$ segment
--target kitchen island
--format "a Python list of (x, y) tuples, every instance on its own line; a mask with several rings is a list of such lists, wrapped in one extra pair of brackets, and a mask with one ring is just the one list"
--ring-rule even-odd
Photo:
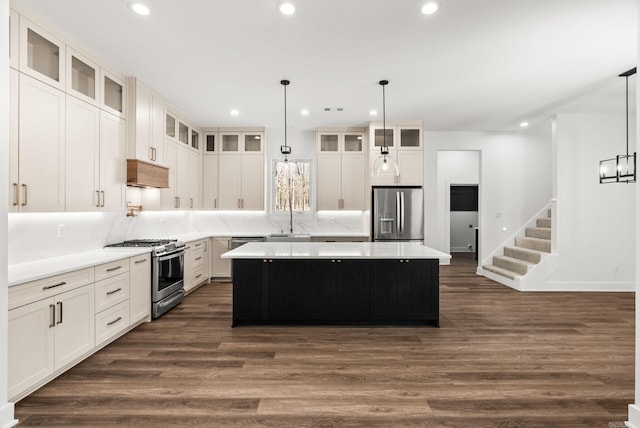
[(221, 255), (233, 260), (233, 326), (244, 325), (399, 325), (410, 324), (439, 326), (439, 263), (451, 259), (449, 255), (417, 243), (385, 242), (346, 243), (302, 242), (252, 242)]

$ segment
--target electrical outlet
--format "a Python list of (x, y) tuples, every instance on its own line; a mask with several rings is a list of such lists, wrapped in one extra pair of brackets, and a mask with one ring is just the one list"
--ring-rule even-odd
[(60, 238), (64, 237), (65, 227), (65, 225), (63, 224), (57, 226), (57, 237)]

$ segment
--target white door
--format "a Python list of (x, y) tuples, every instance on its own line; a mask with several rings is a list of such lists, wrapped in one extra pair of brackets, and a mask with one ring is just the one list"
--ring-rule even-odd
[(66, 95), (66, 175), (65, 179), (66, 211), (99, 211), (101, 203), (101, 196), (99, 192), (99, 153), (100, 131), (100, 112), (99, 108), (69, 95)]
[(126, 167), (126, 142), (125, 137), (126, 125), (125, 120), (106, 112), (102, 111), (100, 121), (100, 189), (102, 202), (101, 206), (103, 210), (114, 211), (122, 210), (126, 208), (125, 197)]
[(135, 139), (136, 159), (147, 161), (153, 161), (153, 154), (151, 150), (151, 146), (152, 130), (151, 126), (152, 120), (152, 95), (140, 87), (136, 87), (135, 114)]
[(239, 155), (219, 155), (218, 174), (218, 207), (222, 210), (236, 210), (240, 208), (241, 188), (241, 179), (242, 157)]
[(398, 165), (400, 173), (399, 178), (399, 184), (404, 185), (412, 185), (423, 186), (423, 151), (413, 151), (405, 150), (403, 151), (398, 151)]
[(229, 250), (229, 239), (223, 238), (211, 238), (211, 276), (215, 278), (227, 278), (231, 277), (231, 259), (222, 259), (220, 256)]
[(164, 165), (169, 168), (168, 176), (169, 188), (163, 189), (160, 190), (161, 202), (161, 210), (170, 210), (177, 209), (176, 188), (176, 147), (174, 143), (168, 140), (164, 144)]
[(151, 130), (151, 147), (153, 150), (153, 161), (161, 165), (164, 165), (164, 146), (165, 124), (166, 119), (165, 114), (165, 104), (159, 99), (153, 96), (152, 105)]
[(149, 253), (144, 255), (135, 257), (130, 259), (130, 282), (129, 286), (130, 292), (130, 321), (133, 323), (146, 318), (150, 315), (151, 301), (151, 261)]
[(343, 155), (341, 169), (342, 174), (341, 187), (342, 198), (343, 200), (342, 209), (351, 210), (365, 210), (365, 198), (366, 168), (366, 163), (365, 156), (361, 155)]
[(94, 284), (91, 284), (63, 293), (55, 297), (55, 306), (56, 312), (54, 333), (55, 337), (55, 369), (57, 370), (70, 363), (93, 349), (95, 345), (95, 337), (94, 320), (95, 316), (94, 303)]
[(189, 209), (191, 208), (190, 192), (189, 187), (191, 179), (190, 166), (190, 153), (188, 147), (183, 147), (180, 143), (176, 148), (176, 195), (178, 198), (178, 208), (182, 210)]
[(218, 184), (217, 186), (218, 178), (218, 156), (216, 155), (205, 154), (203, 157), (203, 168), (202, 172), (203, 180), (202, 184), (203, 186), (203, 194), (202, 207), (206, 210), (218, 209)]
[[(10, 99), (9, 122), (9, 155), (10, 159), (9, 164), (9, 189), (8, 193), (9, 199), (8, 212), (18, 212), (20, 204), (20, 196), (19, 173), (18, 169), (19, 165), (19, 109), (19, 72), (14, 69), (10, 69)], [(12, 26), (16, 22), (15, 17), (12, 16)]]
[(53, 318), (53, 312), (55, 307), (53, 298), (49, 298), (10, 310), (8, 317), (8, 390), (9, 399), (11, 399), (39, 382), (54, 372), (54, 330), (55, 322)]
[(242, 155), (241, 179), (242, 209), (249, 210), (264, 210), (264, 155), (249, 155)]
[(317, 210), (335, 210), (340, 209), (341, 189), (341, 155), (318, 155), (317, 190)]
[(64, 211), (65, 193), (64, 177), (65, 169), (64, 149), (65, 141), (65, 93), (30, 77), (23, 75), (20, 77), (19, 128), (19, 167), (21, 199), (20, 204), (20, 211), (38, 212), (51, 211)]
[(203, 181), (202, 172), (202, 157), (200, 153), (192, 152), (190, 154), (190, 167), (189, 165), (190, 177), (189, 186), (190, 198), (192, 202), (191, 208), (196, 209), (201, 209), (202, 179)]

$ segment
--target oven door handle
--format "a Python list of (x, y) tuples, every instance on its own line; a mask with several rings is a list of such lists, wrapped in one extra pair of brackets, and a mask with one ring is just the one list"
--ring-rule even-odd
[(184, 251), (182, 250), (171, 253), (157, 257), (156, 261), (159, 262), (169, 260), (174, 258), (179, 257), (184, 255)]

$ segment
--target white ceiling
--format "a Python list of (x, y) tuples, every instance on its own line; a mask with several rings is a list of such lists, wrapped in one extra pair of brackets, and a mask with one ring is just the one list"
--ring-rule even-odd
[[(135, 16), (127, 7), (127, 0), (16, 0), (12, 3), (37, 15), (123, 73), (137, 77), (160, 93), (180, 112), (202, 126), (283, 126), (283, 90), (279, 80), (288, 78), (288, 117), (291, 128), (310, 129), (319, 126), (358, 126), (370, 121), (369, 109), (382, 110), (382, 93), (377, 81), (387, 78), (387, 120), (422, 119), (427, 130), (516, 130), (521, 119), (534, 123), (564, 109), (582, 108), (603, 111), (624, 111), (624, 79), (615, 76), (636, 65), (638, 0), (441, 0), (441, 10), (434, 16), (421, 15), (420, 8), (424, 0), (292, 0), (298, 11), (290, 17), (279, 14), (276, 0), (145, 0), (151, 9), (150, 17)], [(240, 116), (230, 117), (230, 108), (238, 108)], [(303, 107), (312, 113), (306, 118), (299, 114)], [(580, 95), (581, 102), (570, 101)]]

